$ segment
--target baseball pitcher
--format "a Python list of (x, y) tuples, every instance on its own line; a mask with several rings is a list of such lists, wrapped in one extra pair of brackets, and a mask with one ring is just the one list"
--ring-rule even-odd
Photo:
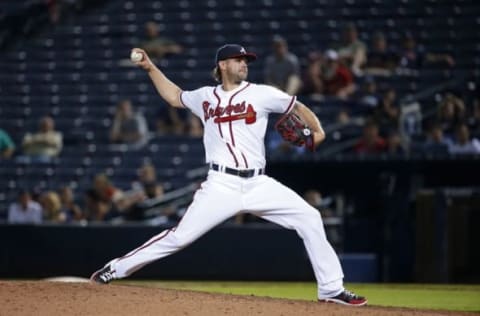
[(265, 150), (264, 141), (269, 113), (283, 114), (275, 126), (284, 139), (298, 146), (305, 146), (312, 150), (325, 139), (325, 134), (315, 114), (294, 97), (270, 86), (247, 82), (248, 64), (256, 59), (256, 55), (246, 51), (241, 45), (229, 44), (221, 47), (216, 51), (214, 75), (219, 84), (215, 86), (207, 86), (191, 91), (184, 91), (169, 79), (151, 61), (146, 52), (135, 47), (132, 51), (132, 61), (147, 72), (161, 97), (173, 107), (188, 109), (201, 119), (204, 126), (203, 142), (206, 154), (206, 162), (210, 168), (207, 178), (195, 194), (192, 202), (178, 225), (155, 236), (139, 247), (124, 255), (112, 260), (90, 277), (92, 282), (105, 284), (115, 279), (125, 278), (147, 264), (177, 252), (190, 244), (214, 227), (243, 210), (289, 229), (294, 229), (302, 239), (308, 253), (318, 285), (318, 301), (360, 306), (367, 304), (366, 298), (354, 294), (343, 287), (343, 273), (338, 257), (327, 240), (320, 213), (293, 191), (265, 174)]

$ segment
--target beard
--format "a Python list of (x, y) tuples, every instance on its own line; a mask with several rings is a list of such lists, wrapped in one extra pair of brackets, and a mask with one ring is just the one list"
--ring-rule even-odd
[(232, 72), (228, 72), (227, 75), (233, 83), (238, 84), (239, 84), (247, 78), (248, 74), (248, 69), (244, 70), (246, 71), (239, 71), (235, 73)]
[(238, 74), (235, 78), (235, 83), (238, 84), (239, 84), (247, 78), (247, 74), (245, 73), (243, 74)]

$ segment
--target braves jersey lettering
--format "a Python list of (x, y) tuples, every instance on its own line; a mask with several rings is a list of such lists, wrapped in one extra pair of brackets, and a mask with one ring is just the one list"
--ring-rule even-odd
[[(246, 101), (233, 105), (229, 105), (225, 107), (218, 106), (215, 108), (210, 107), (210, 103), (208, 101), (204, 101), (202, 105), (203, 105), (204, 115), (204, 122), (208, 121), (210, 118), (215, 117), (214, 122), (219, 123), (245, 119), (246, 124), (253, 124), (256, 120), (256, 113), (253, 106), (250, 104), (246, 107)], [(241, 113), (239, 114), (232, 115), (232, 113)]]
[(281, 91), (271, 86), (254, 84), (243, 81), (238, 88), (232, 91), (224, 91), (220, 85), (215, 87), (205, 87), (195, 90), (182, 92), (181, 99), (183, 105), (189, 109), (202, 120), (204, 127), (204, 143), (207, 163), (211, 162), (234, 168), (263, 168), (265, 164), (265, 152), (264, 141), (268, 120), (269, 113), (284, 113), (290, 111), (296, 99)]

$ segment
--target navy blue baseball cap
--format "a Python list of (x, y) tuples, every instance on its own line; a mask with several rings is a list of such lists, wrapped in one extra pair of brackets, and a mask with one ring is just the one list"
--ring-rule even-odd
[(218, 49), (216, 53), (215, 63), (217, 64), (219, 61), (229, 59), (231, 58), (246, 57), (247, 61), (250, 62), (256, 60), (257, 56), (253, 53), (247, 52), (243, 46), (236, 44), (226, 44)]

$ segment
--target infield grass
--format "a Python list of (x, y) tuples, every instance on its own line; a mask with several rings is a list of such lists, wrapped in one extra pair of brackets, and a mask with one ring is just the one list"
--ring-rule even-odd
[[(428, 309), (480, 312), (480, 285), (460, 285), (382, 284), (346, 284), (347, 288), (359, 294), (367, 297), (370, 305), (404, 307)], [(194, 281), (190, 282), (176, 281), (122, 281), (123, 284), (132, 284), (146, 286), (220, 293), (244, 295), (266, 296), (270, 297), (307, 300), (316, 300), (316, 284), (307, 282), (228, 282)]]

